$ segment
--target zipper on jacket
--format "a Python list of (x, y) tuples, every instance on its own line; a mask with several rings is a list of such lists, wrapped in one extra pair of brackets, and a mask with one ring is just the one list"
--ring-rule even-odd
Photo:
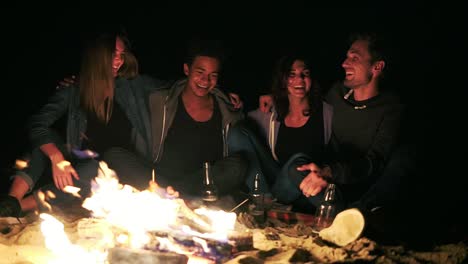
[(160, 144), (157, 155), (156, 154), (156, 159), (153, 161), (156, 162), (160, 159), (159, 158), (162, 148), (163, 141), (165, 128), (166, 124), (166, 120), (167, 108), (166, 103), (167, 105), (167, 101), (169, 97), (170, 96), (166, 96), (166, 97), (163, 110), (163, 118), (162, 123), (163, 121), (162, 128), (162, 132), (160, 140)]
[(274, 114), (271, 114), (270, 119), (269, 139), (269, 143), (271, 148), (271, 150), (273, 157), (277, 162), (278, 160), (278, 159), (275, 152), (275, 129)]
[(228, 156), (229, 152), (228, 148), (227, 137), (229, 129), (229, 125), (231, 125), (228, 123), (225, 128), (222, 129), (223, 145), (223, 156), (226, 157)]

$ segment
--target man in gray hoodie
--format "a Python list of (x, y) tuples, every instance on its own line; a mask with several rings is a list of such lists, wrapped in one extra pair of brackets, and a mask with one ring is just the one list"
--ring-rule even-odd
[[(203, 164), (208, 161), (211, 165), (211, 173), (220, 196), (231, 195), (236, 196), (243, 185), (247, 164), (240, 154), (230, 153), (230, 128), (244, 117), (243, 112), (232, 105), (229, 98), (217, 87), (223, 56), (221, 46), (215, 41), (200, 41), (191, 43), (184, 65), (184, 73), (187, 77), (175, 82), (170, 89), (159, 90), (150, 94), (148, 104), (150, 113), (152, 146), (152, 164), (146, 164), (143, 174), (152, 175), (150, 170), (154, 169), (156, 182), (163, 187), (171, 186), (180, 193), (182, 197), (199, 197), (203, 189)], [(119, 153), (115, 153), (116, 160), (125, 160), (129, 163), (130, 157), (121, 157)], [(113, 166), (122, 166), (117, 163)]]

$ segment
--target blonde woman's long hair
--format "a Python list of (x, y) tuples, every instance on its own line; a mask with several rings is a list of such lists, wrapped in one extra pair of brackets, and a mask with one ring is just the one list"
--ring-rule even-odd
[(90, 113), (95, 113), (96, 117), (103, 122), (108, 123), (111, 117), (112, 113), (114, 97), (115, 79), (112, 73), (112, 61), (115, 50), (116, 38), (122, 39), (125, 45), (124, 63), (119, 70), (118, 76), (130, 79), (138, 76), (138, 63), (134, 55), (128, 50), (129, 44), (128, 40), (124, 34), (103, 34), (90, 43), (85, 49), (82, 57), (81, 68), (79, 76), (80, 98), (81, 106), (84, 110)]

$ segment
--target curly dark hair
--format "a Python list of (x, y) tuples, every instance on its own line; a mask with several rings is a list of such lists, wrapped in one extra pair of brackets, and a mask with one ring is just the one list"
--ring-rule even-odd
[[(275, 108), (277, 115), (277, 120), (280, 121), (284, 120), (289, 111), (289, 103), (287, 87), (288, 78), (293, 64), (296, 60), (303, 61), (308, 69), (311, 65), (308, 59), (300, 54), (292, 54), (281, 57), (277, 62), (273, 73), (272, 84), (272, 91)], [(320, 107), (322, 107), (322, 100), (320, 88), (317, 79), (311, 70), (311, 88), (308, 96), (309, 110), (303, 113), (303, 114), (307, 116), (317, 112)]]

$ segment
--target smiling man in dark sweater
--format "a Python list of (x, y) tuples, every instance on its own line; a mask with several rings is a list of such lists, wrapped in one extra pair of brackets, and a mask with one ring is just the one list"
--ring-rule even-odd
[[(331, 154), (325, 170), (325, 177), (332, 177), (328, 179), (339, 184), (345, 200), (349, 203), (359, 200), (364, 193), (373, 185), (382, 173), (398, 142), (400, 126), (402, 121), (403, 107), (396, 95), (387, 91), (383, 92), (378, 89), (378, 78), (384, 66), (384, 61), (379, 61), (372, 63), (372, 59), (366, 49), (366, 40), (357, 40), (348, 52), (347, 59), (342, 63), (347, 75), (344, 82), (331, 88), (326, 97), (327, 101), (334, 107), (334, 117), (332, 123), (332, 135), (329, 145), (329, 150)], [(377, 200), (373, 204), (359, 205), (366, 208), (377, 206)], [(364, 69), (363, 64), (367, 64), (368, 69)], [(303, 190), (307, 191), (307, 187), (303, 185)]]
[[(332, 87), (326, 95), (326, 99), (333, 107), (332, 135), (328, 148), (330, 155), (322, 168), (318, 169), (315, 163), (304, 164), (298, 169), (307, 175), (298, 186), (306, 196), (312, 196), (322, 192), (323, 181), (336, 183), (341, 191), (344, 204), (349, 207), (359, 207), (364, 213), (395, 199), (393, 189), (400, 187), (400, 178), (395, 176), (384, 176), (390, 170), (387, 166), (398, 143), (404, 108), (398, 97), (392, 92), (380, 89), (380, 84), (386, 64), (387, 59), (378, 38), (373, 34), (366, 33), (353, 35), (351, 39), (351, 45), (342, 64), (345, 74), (344, 81)], [(376, 191), (375, 186), (380, 180), (384, 180), (389, 190), (384, 198), (381, 191)], [(400, 158), (396, 157), (392, 164), (400, 162)]]

